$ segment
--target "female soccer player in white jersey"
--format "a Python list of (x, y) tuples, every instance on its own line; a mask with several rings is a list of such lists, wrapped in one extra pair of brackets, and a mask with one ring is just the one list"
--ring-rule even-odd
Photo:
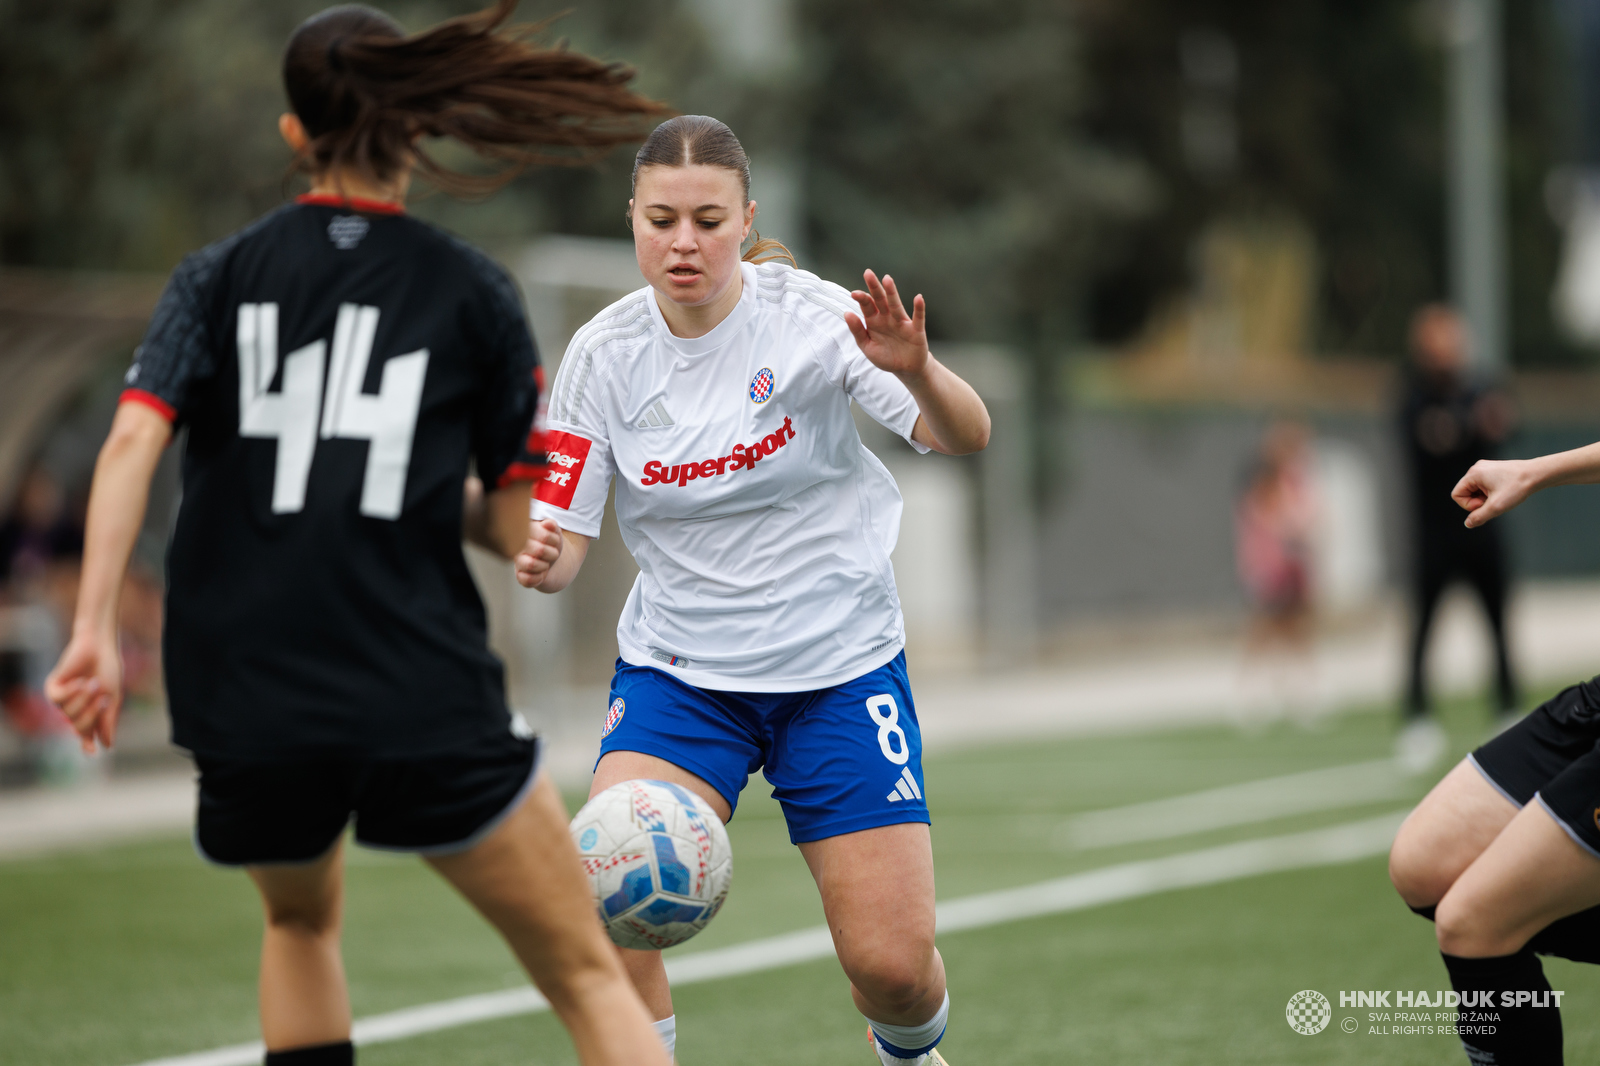
[[(637, 154), (630, 214), (640, 268), (649, 286), (608, 308), (575, 336), (560, 367), (549, 409), (550, 474), (536, 489), (534, 537), (517, 562), (522, 584), (554, 592), (571, 583), (595, 535), (612, 478), (621, 533), (641, 569), (618, 626), (619, 658), (592, 792), (629, 779), (660, 779), (691, 788), (729, 820), (749, 774), (763, 767), (819, 888), (839, 956), (883, 1063), (936, 1062), (948, 1012), (943, 964), (934, 945), (934, 879), (917, 722), (906, 673), (902, 618), (889, 561), (902, 506), (893, 478), (858, 439), (850, 401), (925, 452), (968, 453), (988, 443), (989, 417), (976, 393), (928, 352), (921, 295), (908, 315), (892, 279), (865, 274), (865, 291), (852, 293), (787, 264), (740, 261), (756, 212), (745, 153), (728, 127), (712, 118), (687, 115), (660, 125)], [(671, 999), (659, 952), (625, 952), (630, 971), (669, 1044), (674, 1040)]]
[(498, 928), (568, 1026), (584, 1064), (666, 1066), (668, 1059), (594, 914), (558, 793), (538, 771), (538, 745), (507, 711), (500, 664), (487, 650), (483, 611), (461, 553), (462, 533), (509, 556), (526, 543), (528, 485), (544, 472), (534, 427), (538, 363), (512, 281), (480, 251), (405, 215), (403, 203), (414, 166), (447, 187), (468, 181), (432, 162), (416, 139), (447, 135), (511, 169), (555, 153), (634, 141), (655, 105), (627, 90), (628, 72), (567, 51), (540, 49), (504, 26), (515, 0), (412, 36), (373, 8), (335, 7), (301, 25), (285, 50), (284, 77), (291, 106), (279, 127), (312, 177), (312, 193), (184, 260), (164, 293), (133, 367), (93, 481), (81, 591), (71, 641), (47, 686), (89, 745), (113, 743), (122, 687), (116, 635), (117, 598), (156, 462), (178, 426), (185, 427), (184, 494), (170, 551), (165, 656), (175, 743), (193, 753), (200, 771), (196, 845), (210, 860), (247, 869), (265, 903), (259, 1006), (269, 1065), (330, 1066), (353, 1063), (350, 1010), (340, 955), (343, 832), (350, 821), (363, 844), (422, 854)]
[[(1541, 954), (1600, 964), (1600, 676), (1565, 690), (1471, 754), (1431, 791), (1400, 829), (1390, 855), (1390, 875), (1403, 900), (1418, 913), (1435, 921), (1438, 944), (1464, 1014), (1461, 1039), (1474, 1066), (1558, 1066), (1563, 1060), (1560, 991), (1552, 991), (1537, 956)], [(1468, 513), (1464, 524), (1474, 529), (1514, 508), (1534, 492), (1553, 486), (1600, 482), (1600, 443), (1576, 450), (1527, 460), (1476, 462), (1451, 494)]]

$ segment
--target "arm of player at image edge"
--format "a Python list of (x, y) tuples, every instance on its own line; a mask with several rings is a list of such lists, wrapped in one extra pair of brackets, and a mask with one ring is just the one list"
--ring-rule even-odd
[(575, 579), (584, 561), (591, 538), (561, 528), (557, 521), (549, 517), (530, 521), (526, 543), (513, 560), (517, 580), (523, 587), (549, 593), (561, 592)]
[(1535, 492), (1551, 487), (1600, 482), (1600, 442), (1577, 449), (1523, 460), (1481, 460), (1474, 464), (1452, 490), (1452, 498), (1468, 513), (1464, 523), (1469, 528), (1475, 528), (1513, 509)]
[(862, 274), (867, 289), (851, 292), (862, 313), (847, 313), (844, 318), (861, 351), (873, 365), (895, 374), (910, 390), (920, 410), (911, 435), (915, 442), (943, 454), (958, 455), (979, 451), (987, 447), (992, 423), (985, 406), (974, 388), (932, 356), (926, 336), (926, 304), (921, 294), (914, 296), (912, 313), (907, 313), (892, 277), (879, 278), (869, 269)]
[(80, 583), (69, 643), (45, 683), (46, 696), (63, 711), (78, 733), (85, 751), (92, 753), (97, 745), (112, 747), (122, 703), (122, 672), (117, 629), (119, 599), (132, 550), (142, 527), (153, 473), (174, 431), (167, 419), (148, 405), (124, 402), (118, 409), (95, 466), (88, 509)]

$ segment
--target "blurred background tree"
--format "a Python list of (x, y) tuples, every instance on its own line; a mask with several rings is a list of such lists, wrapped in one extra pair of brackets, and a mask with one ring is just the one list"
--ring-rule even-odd
[[(1319, 256), (1314, 349), (1327, 352), (1396, 355), (1404, 351), (1406, 324), (1414, 307), (1446, 295), (1445, 233), (1443, 4), (1386, 0), (1291, 0), (1269, 5), (1229, 0), (1078, 0), (1091, 92), (1084, 124), (1094, 138), (1143, 160), (1156, 170), (1170, 195), (1099, 265), (1085, 309), (1087, 330), (1099, 342), (1128, 339), (1191, 274), (1190, 254), (1200, 230), (1217, 217), (1290, 216), (1311, 230)], [(1520, 363), (1569, 362), (1583, 357), (1555, 331), (1548, 301), (1559, 257), (1559, 231), (1544, 207), (1545, 176), (1570, 153), (1571, 92), (1565, 77), (1566, 58), (1548, 4), (1505, 4), (1506, 132), (1513, 359)]]
[[(641, 88), (683, 109), (721, 115), (747, 140), (761, 177), (785, 168), (797, 202), (763, 221), (787, 219), (808, 266), (847, 284), (873, 264), (929, 295), (938, 337), (1014, 342), (1045, 364), (1083, 341), (1114, 345), (1135, 336), (1166, 301), (1194, 284), (1193, 252), (1204, 227), (1218, 219), (1288, 218), (1313, 236), (1317, 271), (1312, 347), (1320, 351), (1397, 355), (1411, 308), (1444, 292), (1441, 17), (1433, 0), (1289, 0), (1269, 6), (1232, 0), (885, 0), (869, 5), (823, 0), (740, 4), (737, 0), (588, 0), (559, 17), (550, 32), (587, 51), (636, 64)], [(183, 254), (281, 202), (290, 184), (273, 120), (284, 105), (277, 70), (283, 40), (320, 0), (0, 0), (0, 261), (14, 265), (165, 271)], [(1513, 357), (1523, 365), (1583, 359), (1557, 332), (1548, 309), (1560, 238), (1543, 202), (1545, 175), (1573, 153), (1570, 63), (1547, 3), (1505, 5)], [(620, 150), (598, 170), (539, 171), (479, 205), (426, 197), (416, 209), (471, 238), (508, 247), (545, 231), (623, 238), (629, 152)], [(474, 0), (409, 0), (389, 6), (413, 28), (476, 8)], [(529, 0), (518, 17), (531, 21), (562, 14), (561, 0)], [(756, 17), (771, 19), (764, 51), (747, 31)]]

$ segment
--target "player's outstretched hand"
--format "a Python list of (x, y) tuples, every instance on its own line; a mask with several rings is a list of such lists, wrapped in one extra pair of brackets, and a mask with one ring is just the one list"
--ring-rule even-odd
[(532, 589), (540, 587), (561, 554), (563, 542), (560, 526), (552, 519), (546, 518), (530, 523), (529, 538), (522, 551), (517, 554), (514, 560), (516, 579), (523, 587)]
[(897, 374), (918, 374), (925, 368), (930, 358), (925, 326), (925, 301), (920, 294), (914, 297), (912, 313), (907, 314), (892, 277), (886, 276), (880, 281), (873, 271), (867, 270), (863, 274), (866, 290), (850, 293), (861, 309), (861, 316), (847, 312), (844, 317), (858, 345), (870, 361), (879, 368)]
[(75, 635), (45, 682), (45, 693), (48, 699), (62, 710), (78, 733), (84, 752), (93, 755), (97, 743), (108, 750), (113, 744), (122, 702), (122, 668), (116, 635), (92, 636)]
[(1464, 524), (1469, 528), (1476, 528), (1516, 507), (1539, 486), (1530, 462), (1526, 460), (1480, 460), (1473, 465), (1457, 484), (1450, 495), (1468, 513)]

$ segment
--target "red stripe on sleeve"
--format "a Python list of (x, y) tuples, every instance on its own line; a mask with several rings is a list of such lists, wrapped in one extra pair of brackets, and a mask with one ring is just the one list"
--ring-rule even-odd
[(126, 388), (120, 396), (119, 403), (137, 403), (145, 405), (155, 411), (170, 423), (176, 420), (177, 412), (172, 406), (155, 394), (136, 388)]

